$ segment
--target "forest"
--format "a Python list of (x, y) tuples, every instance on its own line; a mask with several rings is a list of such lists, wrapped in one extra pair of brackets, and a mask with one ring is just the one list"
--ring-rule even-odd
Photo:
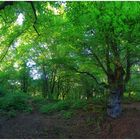
[(0, 138), (30, 138), (34, 139), (49, 138), (66, 139), (76, 138), (80, 139), (85, 138), (89, 138), (93, 139), (100, 138), (140, 138), (140, 81), (140, 3), (135, 1), (131, 2), (127, 1), (75, 1), (0, 1)]

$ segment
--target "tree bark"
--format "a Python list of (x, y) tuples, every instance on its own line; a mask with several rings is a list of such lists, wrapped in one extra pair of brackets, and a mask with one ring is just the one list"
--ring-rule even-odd
[(111, 74), (108, 78), (109, 82), (108, 80), (110, 87), (110, 96), (108, 102), (107, 109), (107, 113), (110, 117), (115, 118), (116, 118), (121, 115), (122, 110), (121, 103), (121, 98), (123, 95), (125, 83), (124, 78), (124, 71), (122, 67), (123, 66), (118, 65), (117, 64), (114, 72), (112, 76)]
[(118, 88), (110, 91), (110, 95), (107, 108), (107, 113), (110, 117), (115, 118), (121, 115), (122, 110), (121, 103), (121, 97), (123, 93), (123, 92), (119, 86)]
[(24, 75), (22, 79), (21, 90), (25, 93), (27, 93), (28, 89), (28, 79), (26, 75)]

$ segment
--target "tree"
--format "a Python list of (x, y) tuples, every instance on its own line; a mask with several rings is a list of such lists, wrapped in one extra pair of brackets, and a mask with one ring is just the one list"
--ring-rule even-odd
[(110, 91), (110, 95), (108, 107), (107, 111), (109, 116), (114, 117), (114, 118), (120, 115), (121, 111), (121, 97), (125, 91), (125, 87), (130, 78), (130, 72), (132, 65), (137, 63), (137, 59), (138, 57), (134, 55), (134, 52), (139, 50), (137, 46), (139, 45), (139, 31), (140, 25), (138, 21), (140, 17), (138, 13), (140, 9), (140, 4), (135, 1), (132, 5), (128, 2), (84, 2), (78, 3), (67, 3), (67, 14), (72, 25), (71, 24), (74, 34), (72, 34), (73, 38), (73, 45), (81, 51), (78, 52), (78, 56), (82, 54), (91, 59), (91, 60), (96, 67), (103, 72), (106, 77), (106, 81), (108, 85)]

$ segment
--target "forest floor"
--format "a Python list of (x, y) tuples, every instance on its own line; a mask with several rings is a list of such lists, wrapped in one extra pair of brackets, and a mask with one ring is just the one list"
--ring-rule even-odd
[(19, 113), (16, 117), (12, 118), (10, 118), (0, 117), (0, 139), (5, 138), (14, 138), (18, 139), (23, 138), (21, 139), (28, 138), (38, 139), (41, 138), (54, 138), (59, 139), (66, 138), (70, 139), (71, 138), (76, 138), (80, 139), (85, 138), (92, 138), (90, 139), (99, 138), (140, 138), (140, 103), (134, 103), (130, 104), (126, 104), (125, 103), (123, 112), (121, 116), (122, 117), (120, 117), (116, 119), (112, 119), (107, 117), (106, 116), (102, 122), (94, 121), (97, 120), (92, 118), (98, 118), (98, 114), (93, 111), (88, 111), (88, 112), (80, 110), (75, 111), (75, 115), (68, 119), (64, 118), (58, 113), (53, 114), (49, 115), (45, 115), (35, 111), (31, 113)]

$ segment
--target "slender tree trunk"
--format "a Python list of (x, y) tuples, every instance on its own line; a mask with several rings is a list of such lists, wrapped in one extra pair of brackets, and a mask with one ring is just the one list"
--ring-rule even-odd
[(44, 77), (43, 82), (43, 97), (45, 97), (46, 98), (48, 94), (48, 78)]
[(87, 89), (86, 93), (87, 93), (86, 97), (87, 95), (87, 100), (92, 100), (93, 96), (93, 94), (92, 89)]
[(21, 90), (25, 93), (27, 93), (28, 88), (28, 84), (27, 77), (24, 75), (22, 79)]
[(28, 79), (29, 81), (29, 72), (26, 65), (26, 61), (25, 63), (24, 61), (23, 66), (21, 73), (22, 73), (21, 80), (21, 90), (25, 93), (27, 93), (28, 89), (28, 88), (29, 84), (28, 86), (29, 82)]
[(45, 99), (48, 95), (48, 75), (47, 74), (44, 66), (42, 66), (43, 74), (42, 78), (43, 82), (42, 80), (43, 84), (43, 91), (42, 94), (44, 98), (45, 96)]
[(56, 70), (52, 72), (52, 76), (50, 82), (50, 90), (48, 98), (51, 99), (53, 99), (55, 87), (56, 85), (56, 79), (55, 81), (56, 77)]

